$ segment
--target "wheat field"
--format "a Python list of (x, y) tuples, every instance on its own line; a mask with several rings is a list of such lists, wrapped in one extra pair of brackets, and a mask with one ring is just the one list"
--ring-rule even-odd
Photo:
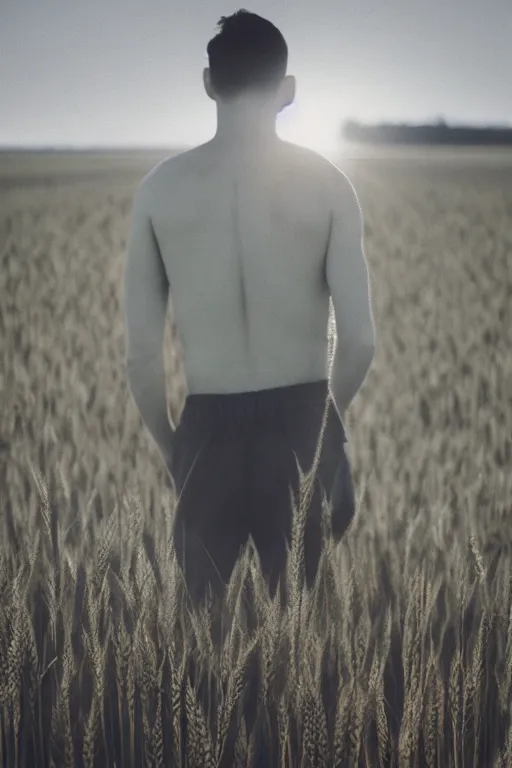
[[(346, 418), (357, 500), (356, 521), (338, 546), (327, 539), (314, 591), (303, 589), (301, 530), (307, 507), (307, 474), (297, 506), (288, 569), (286, 607), (268, 598), (251, 542), (232, 576), (225, 605), (196, 615), (184, 610), (183, 586), (172, 548), (173, 488), (130, 397), (125, 380), (121, 281), (134, 189), (157, 159), (149, 155), (95, 158), (3, 157), (0, 171), (0, 766), (13, 766), (144, 766), (324, 768), (347, 766), (509, 767), (512, 763), (512, 339), (512, 163), (465, 159), (340, 161), (356, 187), (363, 208), (377, 337), (374, 363)], [(170, 414), (178, 419), (187, 392), (173, 320), (169, 317), (164, 344)], [(212, 616), (222, 618), (221, 644), (214, 643)]]

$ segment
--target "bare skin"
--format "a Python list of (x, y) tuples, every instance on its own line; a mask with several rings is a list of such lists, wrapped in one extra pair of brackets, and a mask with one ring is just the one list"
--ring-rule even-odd
[[(141, 416), (167, 464), (172, 451), (174, 430), (168, 419), (162, 348), (166, 311), (170, 302), (181, 344), (188, 394), (247, 392), (329, 379), (329, 388), (340, 419), (362, 383), (373, 357), (374, 337), (367, 268), (363, 248), (363, 220), (357, 196), (348, 178), (326, 159), (308, 149), (281, 140), (276, 133), (276, 116), (295, 99), (295, 78), (287, 75), (274, 93), (245, 93), (227, 102), (216, 97), (208, 68), (202, 73), (206, 92), (217, 104), (217, 132), (211, 141), (159, 164), (142, 180), (135, 197), (124, 281), (124, 301), (127, 342), (126, 366), (129, 386)], [(337, 340), (333, 360), (329, 371), (327, 328), (330, 296), (334, 306)]]
[(250, 391), (328, 379), (327, 334), (329, 291), (325, 276), (325, 260), (330, 228), (330, 209), (327, 191), (327, 170), (334, 170), (329, 162), (314, 152), (275, 137), (249, 149), (210, 141), (161, 164), (150, 174), (149, 213), (170, 286), (170, 298), (183, 352), (183, 365), (189, 394)]

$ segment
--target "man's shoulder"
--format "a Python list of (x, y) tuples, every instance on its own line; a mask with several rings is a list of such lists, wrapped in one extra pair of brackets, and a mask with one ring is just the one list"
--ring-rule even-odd
[(336, 195), (341, 186), (345, 186), (350, 185), (350, 181), (345, 173), (335, 163), (319, 152), (304, 146), (286, 142), (292, 149), (293, 154), (297, 164), (303, 167), (311, 177), (315, 177), (321, 184), (323, 189), (328, 196), (333, 194)]
[(194, 150), (186, 150), (186, 151), (167, 157), (152, 168), (140, 181), (136, 190), (136, 194), (141, 204), (145, 204), (150, 212), (156, 199), (157, 201), (163, 192), (169, 195), (176, 180), (187, 166), (189, 159), (189, 154)]
[(335, 166), (322, 154), (309, 147), (291, 142), (286, 140), (281, 140), (282, 145), (288, 150), (290, 156), (300, 164), (304, 164), (313, 169), (318, 170), (318, 172), (330, 173)]
[(139, 188), (149, 189), (176, 172), (181, 167), (195, 149), (191, 149), (171, 155), (165, 158), (153, 167), (141, 180), (139, 184)]
[[(198, 168), (205, 164), (209, 164), (215, 151), (208, 142), (166, 158), (153, 167), (140, 181), (138, 191), (150, 204), (154, 194), (158, 198), (163, 188), (168, 195), (177, 182), (186, 178)], [(294, 167), (304, 172), (310, 182), (316, 182), (320, 185), (322, 193), (329, 195), (345, 180), (350, 184), (348, 178), (336, 165), (323, 155), (310, 148), (281, 139), (277, 148), (284, 161), (284, 166), (288, 168)], [(281, 166), (277, 160), (276, 167)]]

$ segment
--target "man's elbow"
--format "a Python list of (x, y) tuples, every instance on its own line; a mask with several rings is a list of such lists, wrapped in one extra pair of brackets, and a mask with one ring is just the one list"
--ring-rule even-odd
[(163, 351), (157, 351), (147, 345), (144, 349), (132, 350), (128, 352), (125, 358), (125, 364), (124, 368), (129, 387), (133, 390), (134, 386), (138, 388), (143, 384), (147, 387), (147, 382), (151, 382), (155, 377), (159, 377), (164, 368), (163, 357)]
[(360, 344), (362, 350), (366, 351), (369, 355), (373, 356), (375, 352), (375, 348), (376, 344), (374, 327), (368, 329), (364, 329), (361, 333), (358, 339), (358, 343)]
[(163, 349), (158, 350), (153, 340), (146, 340), (136, 341), (132, 340), (128, 346), (125, 353), (125, 369), (128, 371), (143, 370), (149, 366), (153, 366), (163, 353)]
[(375, 353), (376, 343), (374, 327), (364, 327), (355, 332), (348, 334), (341, 332), (338, 333), (338, 344), (340, 348), (353, 351), (357, 351), (361, 356), (366, 357), (371, 361)]
[(143, 373), (144, 368), (139, 357), (135, 356), (126, 356), (124, 366), (124, 372), (128, 385), (132, 390), (134, 381), (138, 381)]
[(125, 357), (124, 362), (124, 371), (127, 376), (129, 376), (131, 371), (132, 371), (136, 364), (136, 359), (132, 356), (127, 354)]
[(358, 342), (357, 351), (357, 357), (366, 371), (368, 371), (372, 364), (375, 353), (375, 339), (363, 338)]

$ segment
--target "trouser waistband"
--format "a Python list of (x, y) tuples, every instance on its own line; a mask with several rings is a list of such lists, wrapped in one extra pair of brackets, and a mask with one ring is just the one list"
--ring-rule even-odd
[(260, 390), (229, 393), (210, 393), (194, 394), (187, 396), (181, 420), (188, 425), (219, 426), (223, 428), (233, 425), (246, 425), (250, 423), (268, 422), (287, 411), (294, 410), (309, 404), (324, 403), (329, 394), (328, 379), (317, 381)]

